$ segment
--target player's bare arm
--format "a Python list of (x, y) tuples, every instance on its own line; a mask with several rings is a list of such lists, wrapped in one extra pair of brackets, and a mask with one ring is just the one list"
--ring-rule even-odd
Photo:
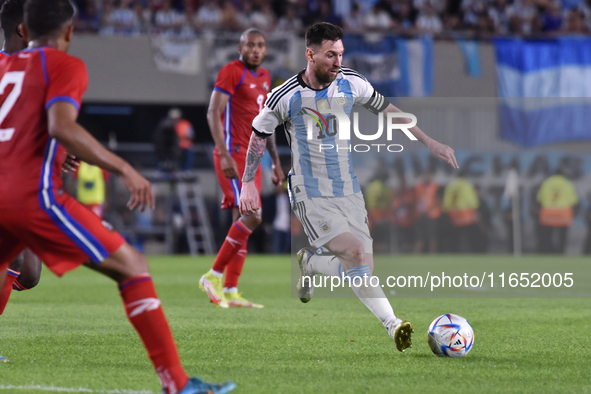
[(68, 102), (56, 102), (47, 109), (49, 135), (54, 138), (65, 147), (67, 151), (82, 160), (100, 167), (119, 176), (131, 194), (128, 204), (129, 210), (138, 207), (142, 211), (148, 206), (154, 208), (155, 202), (150, 183), (142, 176), (128, 163), (102, 146), (95, 138), (76, 122), (77, 110), (75, 106)]
[(285, 179), (285, 175), (281, 166), (280, 158), (278, 152), (276, 142), (275, 134), (273, 134), (267, 138), (266, 147), (270, 154), (273, 162), (272, 167), (273, 175), (272, 179), (273, 183), (277, 185), (281, 185)]
[[(437, 141), (431, 138), (422, 131), (417, 125), (408, 129), (417, 139), (427, 147), (432, 155), (439, 158), (449, 164), (455, 169), (459, 168), (454, 152), (452, 148)], [(397, 113), (404, 112), (390, 103), (388, 107), (384, 111), (384, 113)], [(404, 123), (404, 118), (397, 121)]]
[(254, 182), (255, 176), (259, 165), (264, 154), (267, 143), (266, 139), (259, 137), (254, 132), (251, 136), (248, 149), (244, 174), (242, 180), (242, 187), (239, 204), (240, 214), (243, 215), (250, 215), (259, 209), (259, 195)]
[(237, 166), (235, 161), (232, 157), (225, 144), (223, 126), (221, 120), (221, 116), (228, 102), (230, 97), (229, 95), (216, 90), (215, 89), (212, 93), (207, 113), (207, 119), (211, 134), (220, 155), (222, 169), (226, 177), (238, 179), (239, 177)]

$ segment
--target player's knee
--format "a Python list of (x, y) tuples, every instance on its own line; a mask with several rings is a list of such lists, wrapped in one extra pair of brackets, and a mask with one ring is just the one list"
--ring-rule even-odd
[(352, 262), (357, 266), (360, 266), (364, 264), (365, 256), (365, 251), (363, 245), (360, 243), (356, 243), (349, 246), (346, 250), (344, 254), (346, 259)]
[(101, 263), (94, 268), (112, 278), (118, 282), (140, 275), (149, 273), (147, 260), (144, 255), (139, 252), (130, 245), (126, 243), (120, 248)]
[(124, 261), (124, 267), (122, 274), (128, 278), (148, 273), (148, 264), (147, 260), (143, 254), (132, 248), (129, 258)]
[(247, 228), (252, 231), (253, 230), (261, 224), (262, 220), (262, 219), (261, 215), (257, 214), (253, 215), (244, 216), (240, 219)]
[(252, 221), (253, 228), (255, 228), (259, 226), (262, 222), (262, 217), (259, 215), (254, 215)]

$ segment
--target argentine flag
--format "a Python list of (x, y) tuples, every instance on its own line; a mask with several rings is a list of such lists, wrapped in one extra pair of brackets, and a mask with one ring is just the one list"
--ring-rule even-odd
[(397, 43), (398, 61), (400, 69), (400, 95), (412, 97), (422, 97), (431, 95), (433, 88), (433, 39), (429, 36), (423, 36), (417, 39), (398, 39)]
[(496, 39), (494, 43), (496, 56), (501, 134), (504, 138), (524, 146), (531, 146), (573, 140), (591, 140), (591, 38), (565, 37), (547, 40)]

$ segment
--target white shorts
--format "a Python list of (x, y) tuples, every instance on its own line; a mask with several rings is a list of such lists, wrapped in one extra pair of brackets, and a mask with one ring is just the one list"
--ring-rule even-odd
[(363, 244), (366, 253), (373, 253), (373, 240), (370, 235), (367, 216), (363, 194), (359, 192), (355, 194), (343, 197), (314, 197), (300, 202), (293, 205), (293, 209), (296, 216), (300, 221), (311, 245), (316, 249), (321, 247), (340, 234), (349, 232)]

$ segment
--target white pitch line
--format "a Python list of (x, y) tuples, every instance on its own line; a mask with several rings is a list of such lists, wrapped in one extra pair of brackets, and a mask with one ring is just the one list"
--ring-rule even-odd
[(158, 394), (154, 392), (149, 390), (142, 390), (118, 389), (97, 389), (99, 390), (84, 388), (72, 388), (49, 386), (36, 385), (30, 384), (32, 385), (0, 385), (0, 390), (28, 390), (51, 391), (57, 392), (78, 393), (90, 393), (113, 394)]

